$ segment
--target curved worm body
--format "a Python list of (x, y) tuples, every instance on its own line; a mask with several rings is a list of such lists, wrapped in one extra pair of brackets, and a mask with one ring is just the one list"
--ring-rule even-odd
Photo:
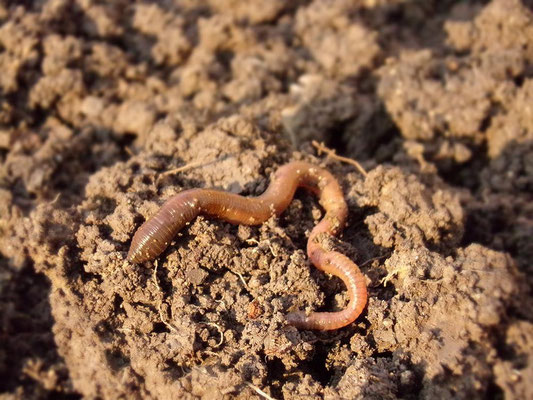
[(130, 262), (138, 263), (155, 258), (165, 250), (178, 231), (200, 214), (218, 218), (236, 224), (257, 225), (266, 221), (274, 215), (279, 216), (291, 202), (297, 187), (303, 187), (318, 195), (320, 204), (326, 211), (325, 217), (311, 232), (307, 246), (307, 253), (315, 267), (342, 279), (348, 289), (349, 303), (344, 310), (337, 312), (314, 312), (307, 314), (301, 311), (289, 313), (286, 318), (289, 324), (303, 329), (330, 330), (341, 328), (351, 323), (360, 315), (366, 304), (367, 298), (367, 291), (364, 278), (357, 265), (345, 256), (337, 252), (327, 250), (321, 243), (324, 237), (337, 235), (344, 226), (348, 211), (340, 186), (337, 181), (328, 171), (305, 162), (291, 162), (279, 168), (266, 191), (258, 197), (246, 197), (217, 190), (201, 189), (194, 189), (182, 191), (165, 202), (157, 214), (143, 224), (135, 233), (127, 257)]

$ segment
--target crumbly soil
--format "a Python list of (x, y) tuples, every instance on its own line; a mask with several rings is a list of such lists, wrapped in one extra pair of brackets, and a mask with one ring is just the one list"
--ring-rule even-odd
[[(38, 0), (0, 4), (0, 399), (169, 399), (173, 398), (376, 399), (533, 399), (533, 94), (533, 2), (526, 0), (461, 1), (347, 0), (281, 1), (191, 0), (159, 1)], [(277, 166), (300, 158), (328, 168), (341, 182), (350, 211), (348, 225), (334, 245), (361, 266), (369, 288), (368, 307), (354, 324), (334, 332), (300, 331), (285, 324), (283, 315), (292, 310), (340, 309), (347, 301), (342, 282), (315, 270), (305, 255), (306, 237), (323, 214), (314, 196), (301, 190), (283, 215), (257, 227), (238, 226), (201, 217), (192, 222), (157, 260), (136, 266), (124, 261), (134, 231), (167, 199), (184, 188), (213, 187), (247, 196), (262, 194)], [(358, 159), (369, 174), (318, 152), (310, 141), (321, 140), (342, 155)]]

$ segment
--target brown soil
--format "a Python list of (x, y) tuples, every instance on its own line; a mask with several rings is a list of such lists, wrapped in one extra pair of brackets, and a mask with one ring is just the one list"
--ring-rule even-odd
[[(218, 398), (435, 399), (533, 399), (533, 76), (533, 2), (525, 0), (462, 1), (346, 0), (282, 1), (189, 0), (159, 1), (38, 0), (0, 4), (0, 399), (82, 398), (125, 399)], [(299, 331), (285, 324), (283, 316), (292, 309), (341, 309), (347, 300), (341, 282), (312, 268), (304, 252), (307, 235), (323, 214), (314, 197), (300, 191), (283, 216), (258, 227), (235, 226), (199, 216), (156, 261), (134, 266), (124, 261), (133, 232), (166, 199), (185, 188), (213, 187), (245, 195), (261, 194), (278, 165), (302, 158), (326, 167), (340, 179), (350, 209), (349, 224), (335, 245), (363, 268), (369, 288), (368, 308), (353, 325), (330, 333)], [(365, 178), (354, 167), (321, 155), (309, 144), (312, 139), (324, 141), (343, 155), (359, 159), (369, 173)]]

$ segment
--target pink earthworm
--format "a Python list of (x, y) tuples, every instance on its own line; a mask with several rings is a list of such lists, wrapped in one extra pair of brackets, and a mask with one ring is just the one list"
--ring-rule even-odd
[(364, 277), (357, 265), (341, 253), (327, 249), (322, 243), (328, 236), (338, 235), (345, 225), (348, 209), (339, 183), (328, 171), (306, 162), (291, 162), (278, 169), (266, 191), (262, 195), (255, 197), (246, 197), (218, 190), (202, 189), (193, 189), (182, 191), (166, 201), (157, 213), (143, 224), (135, 233), (127, 257), (130, 262), (139, 263), (153, 259), (165, 250), (178, 231), (200, 214), (218, 218), (234, 224), (257, 225), (263, 223), (273, 216), (279, 216), (289, 205), (298, 187), (306, 188), (318, 196), (320, 204), (326, 212), (325, 217), (315, 226), (310, 235), (307, 246), (307, 253), (314, 266), (325, 272), (339, 277), (346, 285), (350, 302), (343, 310), (336, 312), (312, 312), (308, 314), (302, 311), (292, 312), (286, 316), (287, 323), (301, 329), (334, 330), (350, 324), (362, 313), (367, 301), (367, 290)]

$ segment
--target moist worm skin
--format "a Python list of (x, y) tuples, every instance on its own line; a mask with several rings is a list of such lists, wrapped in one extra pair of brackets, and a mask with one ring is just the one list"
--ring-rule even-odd
[(257, 225), (263, 223), (274, 215), (279, 216), (291, 202), (297, 187), (304, 187), (319, 196), (319, 202), (326, 212), (325, 216), (311, 232), (307, 246), (307, 253), (315, 267), (327, 273), (337, 276), (345, 282), (350, 300), (346, 308), (338, 312), (314, 312), (307, 314), (302, 311), (288, 313), (286, 319), (288, 324), (304, 329), (325, 330), (335, 330), (351, 323), (362, 313), (367, 301), (367, 290), (364, 277), (355, 263), (340, 253), (328, 250), (322, 245), (323, 239), (338, 234), (344, 226), (348, 211), (341, 188), (337, 181), (328, 171), (305, 162), (291, 162), (278, 169), (266, 191), (258, 197), (246, 197), (217, 190), (203, 189), (194, 189), (182, 191), (165, 202), (158, 212), (138, 229), (133, 238), (127, 257), (130, 262), (139, 263), (153, 259), (163, 252), (177, 233), (181, 229), (200, 214), (218, 218), (234, 224)]

